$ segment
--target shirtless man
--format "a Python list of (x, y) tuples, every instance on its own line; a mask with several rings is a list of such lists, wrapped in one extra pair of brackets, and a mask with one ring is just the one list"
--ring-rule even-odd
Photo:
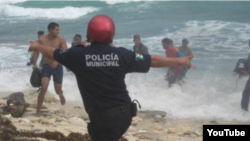
[[(37, 106), (36, 116), (41, 116), (41, 113), (40, 113), (42, 105), (44, 100), (45, 94), (47, 90), (50, 80), (51, 75), (53, 75), (54, 87), (57, 94), (59, 95), (60, 99), (62, 105), (64, 105), (66, 101), (63, 94), (62, 88), (63, 70), (62, 65), (57, 62), (46, 57), (44, 59), (44, 63), (42, 69), (42, 87), (38, 97), (38, 101)], [(57, 49), (61, 48), (64, 50), (68, 48), (64, 38), (62, 36), (58, 35), (59, 33), (59, 25), (56, 23), (53, 22), (48, 25), (48, 29), (49, 33), (46, 35), (40, 38), (39, 39), (37, 42), (42, 45), (53, 47)], [(35, 52), (34, 63), (33, 68), (37, 68), (36, 62), (39, 55), (39, 52)]]

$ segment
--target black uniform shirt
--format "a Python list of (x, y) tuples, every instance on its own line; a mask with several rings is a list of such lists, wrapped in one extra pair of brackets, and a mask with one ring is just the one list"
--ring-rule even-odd
[(111, 47), (108, 43), (93, 42), (90, 47), (83, 48), (81, 45), (67, 50), (56, 49), (54, 52), (54, 59), (68, 68), (75, 74), (80, 92), (81, 93), (85, 108), (88, 113), (89, 108), (95, 107), (108, 108), (120, 106), (131, 103), (131, 100), (126, 89), (125, 78), (125, 74), (131, 72), (146, 72), (149, 70), (151, 63), (151, 55), (144, 55), (135, 53), (122, 47), (118, 48)]

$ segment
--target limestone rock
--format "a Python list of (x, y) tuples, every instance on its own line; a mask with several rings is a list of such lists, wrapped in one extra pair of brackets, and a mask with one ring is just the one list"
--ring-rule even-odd
[[(30, 107), (30, 108), (34, 108), (37, 109), (37, 103), (33, 103), (35, 104), (31, 104)], [(41, 109), (48, 109), (47, 106), (43, 105), (42, 105)]]
[(57, 119), (53, 118), (49, 120), (52, 124), (53, 123), (57, 121)]
[(75, 126), (79, 126), (87, 128), (87, 123), (82, 119), (77, 117), (73, 117), (68, 119), (68, 123)]
[(43, 130), (38, 128), (34, 128), (33, 131), (38, 132), (42, 132)]
[(125, 136), (125, 138), (129, 141), (137, 141), (135, 137), (133, 136)]
[(160, 115), (155, 115), (155, 118), (162, 118), (162, 116)]
[(87, 113), (82, 113), (79, 117), (83, 119), (84, 120), (89, 120), (89, 117)]
[(74, 109), (81, 109), (83, 108), (79, 106), (75, 106)]
[(24, 118), (22, 118), (18, 119), (18, 122), (21, 123), (28, 123), (32, 122), (28, 119)]
[(40, 122), (42, 124), (51, 124), (51, 122), (49, 120), (45, 119), (41, 119)]
[(11, 115), (9, 113), (8, 115), (4, 115), (4, 117), (9, 118), (11, 118)]
[(173, 128), (170, 128), (168, 129), (168, 133), (180, 134), (184, 134), (190, 132), (190, 127), (187, 125), (179, 125)]
[(180, 137), (179, 137), (168, 135), (165, 140), (168, 141), (173, 141), (181, 139)]
[(136, 131), (136, 129), (132, 126), (131, 125), (128, 129), (128, 131)]
[(158, 124), (154, 124), (154, 125), (150, 127), (150, 129), (158, 131), (163, 131), (163, 128)]
[(60, 117), (56, 119), (56, 122), (68, 122), (68, 120), (66, 118)]
[(60, 122), (59, 125), (62, 126), (68, 126), (70, 124), (66, 122)]
[(0, 116), (0, 124), (4, 125), (8, 125), (12, 123), (12, 122), (9, 118), (5, 117), (1, 117), (1, 114)]
[(58, 115), (62, 115), (65, 114), (65, 109), (58, 109), (60, 110), (56, 110), (55, 109), (54, 114)]
[(57, 127), (57, 124), (56, 123), (52, 123), (53, 126), (56, 127)]
[(164, 117), (168, 114), (167, 113), (163, 111), (151, 110), (153, 111), (146, 110), (148, 111), (138, 111), (138, 115), (139, 117), (148, 118), (155, 118), (156, 115), (161, 115), (159, 116)]
[(54, 102), (55, 103), (59, 101), (60, 100), (57, 100), (54, 96), (50, 94), (46, 94), (44, 100), (45, 103), (50, 103)]
[(138, 117), (133, 117), (132, 122), (135, 123), (142, 122), (144, 120)]
[(162, 136), (164, 135), (157, 133), (150, 133), (146, 132), (148, 133), (140, 133), (135, 136), (139, 138), (139, 139), (148, 140), (153, 140), (162, 141), (163, 140)]
[(198, 137), (204, 136), (202, 135), (204, 134), (198, 131), (193, 131), (195, 132), (191, 132)]
[(158, 123), (162, 125), (165, 125), (167, 122), (166, 118), (155, 118), (154, 117), (153, 122)]

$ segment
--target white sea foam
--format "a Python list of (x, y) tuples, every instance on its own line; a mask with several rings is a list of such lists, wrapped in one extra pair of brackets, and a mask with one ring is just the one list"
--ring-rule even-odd
[(173, 42), (178, 41), (177, 44), (179, 43), (180, 45), (182, 39), (187, 37), (190, 41), (190, 46), (192, 46), (192, 48), (204, 48), (209, 51), (215, 51), (217, 52), (222, 51), (235, 52), (235, 49), (239, 50), (243, 50), (242, 51), (246, 49), (246, 44), (248, 41), (248, 34), (250, 31), (250, 25), (243, 23), (228, 22), (220, 21), (188, 21), (190, 22), (186, 22), (184, 28), (182, 28), (174, 32), (169, 33), (167, 28), (166, 31), (165, 35), (166, 37), (170, 37), (175, 41)]
[(25, 2), (30, 0), (1, 0), (0, 3), (1, 4), (12, 3), (12, 4), (16, 3), (20, 3)]
[(99, 0), (102, 1), (106, 2), (106, 3), (111, 5), (119, 3), (127, 3), (134, 2), (147, 1), (155, 1), (153, 0)]
[(113, 4), (122, 3), (126, 3), (135, 2), (139, 2), (143, 0), (101, 0), (101, 2), (105, 2), (105, 3), (113, 5)]
[(86, 15), (89, 13), (99, 10), (99, 8), (91, 7), (82, 7), (80, 8), (68, 6), (63, 8), (49, 8), (45, 9), (41, 8), (25, 8), (13, 5), (5, 4), (1, 4), (0, 7), (0, 15), (1, 13), (7, 16), (16, 17), (36, 18), (40, 18), (59, 19), (75, 19)]

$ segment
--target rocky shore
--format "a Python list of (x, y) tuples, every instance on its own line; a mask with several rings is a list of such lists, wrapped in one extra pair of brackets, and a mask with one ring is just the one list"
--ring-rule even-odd
[[(18, 136), (12, 138), (18, 141), (25, 140), (33, 140), (46, 141), (52, 139), (47, 136), (43, 133), (45, 133), (58, 136), (52, 140), (72, 140), (66, 137), (74, 136), (74, 137), (78, 136), (82, 139), (72, 139), (76, 141), (78, 140), (81, 141), (88, 140), (87, 124), (89, 121), (88, 115), (86, 113), (82, 105), (77, 105), (72, 101), (67, 101), (66, 105), (61, 106), (58, 98), (47, 92), (45, 99), (42, 110), (42, 117), (36, 117), (33, 115), (36, 111), (37, 93), (33, 91), (26, 91), (24, 95), (26, 102), (30, 104), (21, 118), (14, 118), (9, 114), (1, 115), (1, 125), (0, 132), (3, 133), (5, 128), (6, 129), (8, 128), (4, 125), (14, 125), (16, 132), (26, 132), (34, 134), (34, 137), (28, 136), (30, 137)], [(185, 119), (175, 118), (169, 115), (163, 111), (142, 111), (137, 112), (137, 117), (134, 117), (131, 125), (127, 132), (124, 135), (123, 141), (129, 140), (127, 141), (202, 141), (202, 126), (205, 124), (250, 124), (250, 122), (232, 121), (228, 121), (221, 119), (201, 119), (191, 118)], [(6, 105), (6, 100), (1, 98), (5, 97), (9, 95), (6, 93), (1, 93), (0, 103), (0, 107)], [(3, 137), (3, 135), (0, 135), (0, 140), (5, 141)], [(14, 128), (9, 129), (14, 131)], [(22, 135), (28, 135), (26, 134), (22, 133)], [(40, 135), (38, 138), (38, 134)]]

